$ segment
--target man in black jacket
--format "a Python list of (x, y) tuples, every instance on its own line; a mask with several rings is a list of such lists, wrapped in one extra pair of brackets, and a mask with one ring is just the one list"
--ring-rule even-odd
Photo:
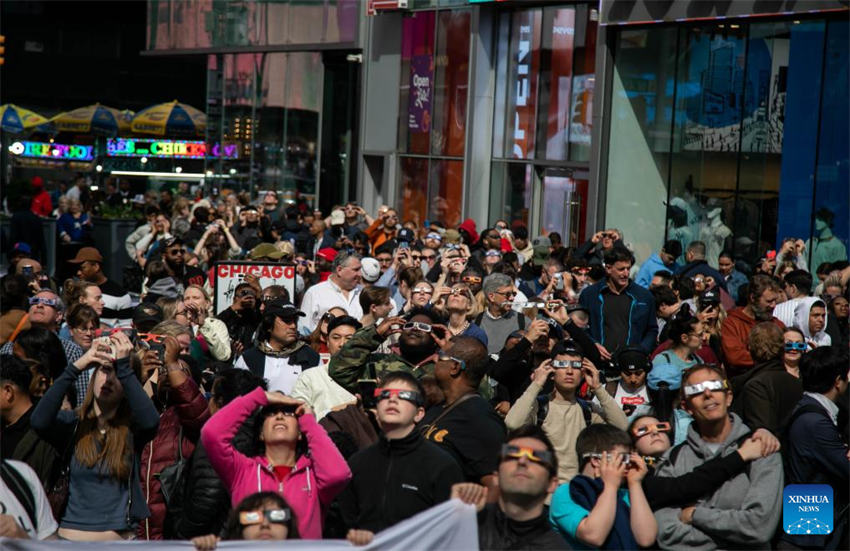
[(362, 545), (369, 543), (376, 532), (380, 531), (448, 499), (452, 485), (465, 479), (458, 463), (437, 445), (426, 440), (414, 427), (424, 416), (424, 389), (415, 376), (404, 371), (388, 372), (381, 381), (381, 387), (375, 391), (377, 419), (382, 431), (378, 442), (352, 456), (349, 461), (353, 478), (339, 498), (344, 522), (352, 527), (347, 536), (352, 543)]
[(491, 550), (526, 550), (569, 549), (568, 545), (558, 533), (553, 530), (548, 520), (549, 510), (545, 503), (547, 498), (557, 487), (557, 458), (552, 444), (540, 427), (527, 425), (509, 434), (501, 452), (498, 473), (499, 498), (496, 503), (487, 503), (488, 489), (484, 486), (472, 483), (455, 484), (452, 488), (451, 497), (475, 505), (478, 511), (478, 526), (479, 548)]

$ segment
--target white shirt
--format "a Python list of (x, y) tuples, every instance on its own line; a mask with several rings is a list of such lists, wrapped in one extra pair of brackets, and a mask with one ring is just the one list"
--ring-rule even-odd
[[(280, 391), (288, 395), (290, 394), (298, 377), (302, 371), (301, 366), (289, 364), (289, 358), (269, 356), (265, 356), (265, 360), (263, 376), (268, 382), (268, 391)], [(243, 356), (239, 356), (233, 367), (247, 370), (248, 368)]]
[(302, 332), (312, 333), (325, 313), (332, 308), (337, 307), (345, 309), (349, 316), (359, 320), (364, 315), (358, 298), (363, 287), (359, 286), (348, 292), (348, 298), (344, 295), (342, 289), (329, 278), (329, 279), (307, 289), (302, 300), (300, 310), (307, 315), (299, 320), (299, 328)]
[(317, 421), (322, 419), (335, 407), (348, 403), (356, 402), (356, 397), (343, 388), (329, 376), (327, 365), (321, 365), (302, 372), (297, 378), (290, 395), (295, 398), (302, 399), (310, 405), (314, 411)]
[(35, 504), (38, 530), (36, 531), (24, 508), (2, 479), (0, 479), (0, 513), (14, 517), (16, 521), (26, 532), (30, 538), (42, 540), (50, 536), (58, 529), (58, 525), (53, 516), (46, 494), (36, 473), (25, 463), (14, 460), (7, 460), (8, 464), (17, 471), (26, 482), (33, 496)]

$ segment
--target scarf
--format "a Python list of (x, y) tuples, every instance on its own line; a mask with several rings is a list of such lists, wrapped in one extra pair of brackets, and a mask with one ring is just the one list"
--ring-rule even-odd
[[(618, 496), (615, 520), (611, 531), (600, 549), (635, 549), (639, 547), (631, 531), (630, 522), (630, 507)], [(601, 478), (592, 479), (584, 475), (577, 475), (572, 480), (569, 487), (570, 495), (575, 503), (588, 511), (592, 510), (602, 492), (604, 484)]]
[(263, 355), (274, 357), (285, 358), (290, 356), (306, 344), (304, 341), (296, 341), (292, 344), (279, 351), (275, 350), (269, 345), (268, 341), (264, 341), (259, 344), (258, 348)]

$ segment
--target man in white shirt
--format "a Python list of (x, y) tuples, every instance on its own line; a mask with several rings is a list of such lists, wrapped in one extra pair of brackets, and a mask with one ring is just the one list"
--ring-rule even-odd
[(334, 259), (328, 280), (308, 288), (304, 295), (301, 305), (301, 311), (307, 316), (299, 323), (299, 329), (310, 334), (315, 329), (325, 312), (334, 307), (344, 308), (348, 314), (356, 319), (363, 318), (363, 313), (359, 301), (359, 296), (361, 289), (361, 259), (360, 255), (341, 252)]
[(23, 539), (55, 539), (54, 535), (58, 528), (58, 524), (54, 518), (44, 490), (35, 472), (23, 462), (12, 460), (3, 460), (0, 466), (0, 531), (0, 537)]
[(303, 341), (299, 340), (296, 327), (298, 318), (305, 315), (289, 302), (274, 301), (266, 304), (258, 336), (259, 344), (246, 350), (235, 362), (234, 367), (247, 370), (268, 381), (268, 390), (279, 391), (287, 395), (291, 394), (297, 378), (305, 370), (316, 367), (320, 364), (319, 354)]
[(787, 326), (793, 326), (796, 309), (802, 299), (808, 297), (812, 288), (812, 276), (808, 271), (798, 269), (790, 272), (783, 277), (783, 289), (787, 297), (787, 301), (777, 304), (772, 314)]

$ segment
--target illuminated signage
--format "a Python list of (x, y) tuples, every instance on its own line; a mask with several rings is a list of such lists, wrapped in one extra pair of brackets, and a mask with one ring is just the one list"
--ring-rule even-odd
[[(107, 157), (139, 157), (185, 159), (204, 159), (207, 155), (207, 144), (203, 141), (188, 141), (166, 140), (113, 138), (108, 140), (106, 145)], [(209, 157), (218, 157), (233, 159), (238, 157), (238, 148), (236, 144), (214, 144)]]
[(93, 146), (85, 145), (76, 145), (23, 141), (18, 141), (10, 145), (8, 149), (11, 154), (16, 156), (60, 160), (89, 161), (93, 159)]

